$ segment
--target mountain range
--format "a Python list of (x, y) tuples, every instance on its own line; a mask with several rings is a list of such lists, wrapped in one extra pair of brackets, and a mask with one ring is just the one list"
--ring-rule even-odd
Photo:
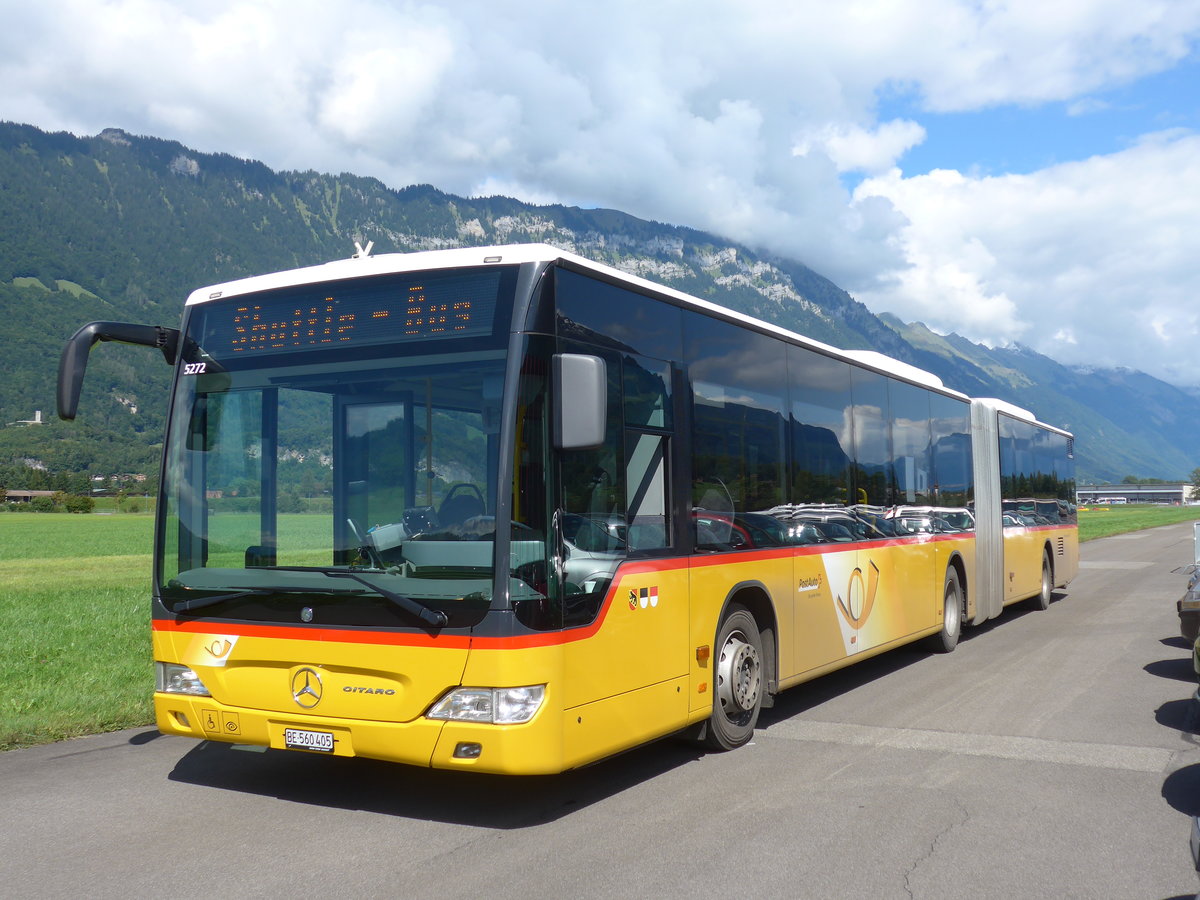
[(135, 348), (102, 347), (93, 353), (78, 420), (69, 425), (54, 416), (55, 369), (64, 340), (94, 318), (177, 326), (186, 294), (197, 286), (350, 256), (356, 243), (374, 242), (375, 253), (537, 241), (558, 246), (845, 349), (873, 349), (937, 374), (946, 385), (974, 396), (998, 397), (1031, 410), (1042, 420), (1074, 432), (1080, 482), (1119, 481), (1126, 476), (1185, 481), (1200, 463), (1196, 424), (1200, 419), (1200, 396), (1135, 370), (1068, 368), (1023, 346), (991, 348), (871, 311), (818, 272), (821, 262), (780, 259), (693, 229), (647, 221), (614, 210), (532, 205), (505, 197), (461, 198), (422, 184), (394, 191), (375, 179), (344, 173), (276, 172), (261, 163), (192, 150), (178, 143), (109, 129), (91, 138), (48, 132), (26, 125), (0, 122), (0, 349), (6, 374), (0, 381), (0, 478), (25, 466), (77, 473), (155, 472), (165, 414), (169, 371), (160, 356)]

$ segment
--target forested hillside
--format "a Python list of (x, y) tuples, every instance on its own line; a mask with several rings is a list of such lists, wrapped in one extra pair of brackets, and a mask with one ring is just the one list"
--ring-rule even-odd
[[(1080, 476), (1086, 480), (1120, 479), (1124, 475), (1184, 478), (1200, 461), (1189, 426), (1200, 414), (1200, 399), (1137, 372), (1074, 372), (1022, 348), (992, 350), (873, 314), (811, 268), (797, 262), (766, 258), (715, 236), (633, 218), (617, 211), (529, 205), (505, 198), (463, 199), (421, 185), (393, 191), (374, 179), (309, 172), (274, 172), (259, 163), (192, 151), (176, 143), (109, 130), (89, 138), (46, 133), (29, 126), (0, 123), (0, 344), (6, 376), (0, 383), (0, 487), (36, 466), (63, 474), (155, 473), (169, 372), (158, 353), (114, 344), (93, 352), (79, 417), (73, 425), (58, 422), (54, 409), (55, 372), (62, 343), (75, 329), (93, 318), (176, 325), (186, 293), (196, 287), (247, 275), (350, 256), (356, 242), (374, 241), (376, 253), (542, 240), (843, 347), (876, 349), (939, 374), (947, 385), (977, 396), (997, 396), (1034, 410), (1044, 420), (1076, 431)], [(32, 419), (39, 409), (47, 425), (8, 424)]]

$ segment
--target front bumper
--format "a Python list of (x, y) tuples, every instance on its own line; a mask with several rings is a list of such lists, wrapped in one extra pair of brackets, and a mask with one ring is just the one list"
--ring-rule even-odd
[[(153, 695), (157, 725), (162, 733), (228, 743), (286, 749), (284, 730), (292, 728), (333, 734), (333, 750), (324, 755), (366, 757), (416, 766), (479, 771), (500, 774), (550, 774), (564, 770), (562, 736), (557, 717), (539, 712), (528, 724), (505, 726), (431, 720), (423, 717), (406, 723), (382, 722), (271, 712), (224, 706), (211, 698), (159, 693)], [(479, 754), (472, 759), (454, 756), (459, 744), (479, 744)], [(296, 749), (292, 752), (323, 752)]]

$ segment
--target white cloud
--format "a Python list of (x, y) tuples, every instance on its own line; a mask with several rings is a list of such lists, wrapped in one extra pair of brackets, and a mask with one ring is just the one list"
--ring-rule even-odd
[(897, 172), (861, 183), (858, 195), (887, 197), (909, 220), (899, 237), (908, 265), (890, 285), (862, 294), (863, 301), (942, 331), (956, 331), (976, 340), (1021, 342), (1062, 361), (1103, 366), (1130, 364), (1160, 377), (1200, 384), (1200, 362), (1194, 357), (1200, 336), (1195, 298), (1200, 295), (1200, 246), (1196, 224), (1200, 219), (1200, 136), (1184, 133), (1154, 134), (1122, 153), (1059, 165), (1033, 174), (975, 178), (943, 171), (905, 180)]
[[(906, 36), (913, 41), (914, 51), (899, 62), (892, 76), (899, 82), (918, 84), (932, 110), (962, 111), (1000, 104), (1025, 104), (1072, 99), (1101, 87), (1123, 83), (1170, 67), (1188, 54), (1196, 36), (1200, 5), (1163, 0), (1132, 4), (1125, 0), (1005, 0), (1001, 2), (967, 3), (945, 1), (915, 4), (920, 10)], [(894, 22), (898, 38), (904, 23)], [(900, 8), (910, 12), (914, 5), (898, 4)], [(943, 27), (930, 27), (937, 16)]]
[(873, 130), (853, 124), (827, 124), (801, 139), (792, 152), (799, 157), (820, 150), (832, 160), (839, 173), (850, 172), (879, 173), (893, 167), (905, 152), (923, 141), (926, 135), (925, 129), (915, 122), (897, 119), (882, 124)]
[[(1006, 0), (884, 0), (831, 3), (820, 0), (671, 1), (613, 0), (603, 5), (538, 2), (379, 0), (212, 0), (203, 4), (154, 0), (71, 0), (49, 5), (0, 0), (0, 117), (91, 135), (110, 125), (261, 160), (273, 167), (373, 174), (394, 187), (425, 182), (461, 194), (504, 192), (525, 199), (613, 207), (647, 218), (702, 228), (800, 259), (875, 304), (928, 315), (922, 297), (937, 296), (947, 325), (993, 341), (1024, 340), (1076, 326), (1079, 353), (1096, 352), (1087, 326), (1063, 320), (1048, 328), (1048, 308), (1073, 316), (1150, 290), (1163, 335), (1172, 339), (1190, 326), (1174, 297), (1197, 287), (1168, 238), (1194, 250), (1192, 234), (1180, 226), (1191, 211), (1176, 170), (1137, 170), (1125, 154), (1018, 178), (978, 179), (943, 172), (911, 180), (888, 171), (927, 136), (919, 117), (879, 122), (876, 105), (881, 92), (908, 92), (929, 110), (952, 111), (1063, 100), (1081, 112), (1096, 106), (1089, 94), (1173, 66), (1200, 37), (1200, 4), (1158, 0)], [(1187, 137), (1171, 135), (1132, 149), (1146, 166), (1168, 166)], [(870, 176), (867, 188), (850, 193), (841, 179), (849, 173)], [(1138, 189), (1163, 200), (1162, 210), (1134, 202)], [(1144, 369), (1164, 354), (1123, 358)], [(1152, 234), (1159, 267), (1145, 264)]]

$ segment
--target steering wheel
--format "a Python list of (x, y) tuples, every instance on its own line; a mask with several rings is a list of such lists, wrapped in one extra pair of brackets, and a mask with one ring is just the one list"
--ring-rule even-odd
[(443, 527), (459, 523), (476, 516), (484, 514), (486, 507), (482, 493), (476, 485), (466, 482), (459, 482), (452, 486), (438, 509), (438, 518)]
[(482, 506), (484, 502), (483, 494), (475, 484), (468, 482), (459, 482), (452, 485), (442, 503), (444, 505), (456, 496), (460, 491), (464, 493), (472, 493)]

